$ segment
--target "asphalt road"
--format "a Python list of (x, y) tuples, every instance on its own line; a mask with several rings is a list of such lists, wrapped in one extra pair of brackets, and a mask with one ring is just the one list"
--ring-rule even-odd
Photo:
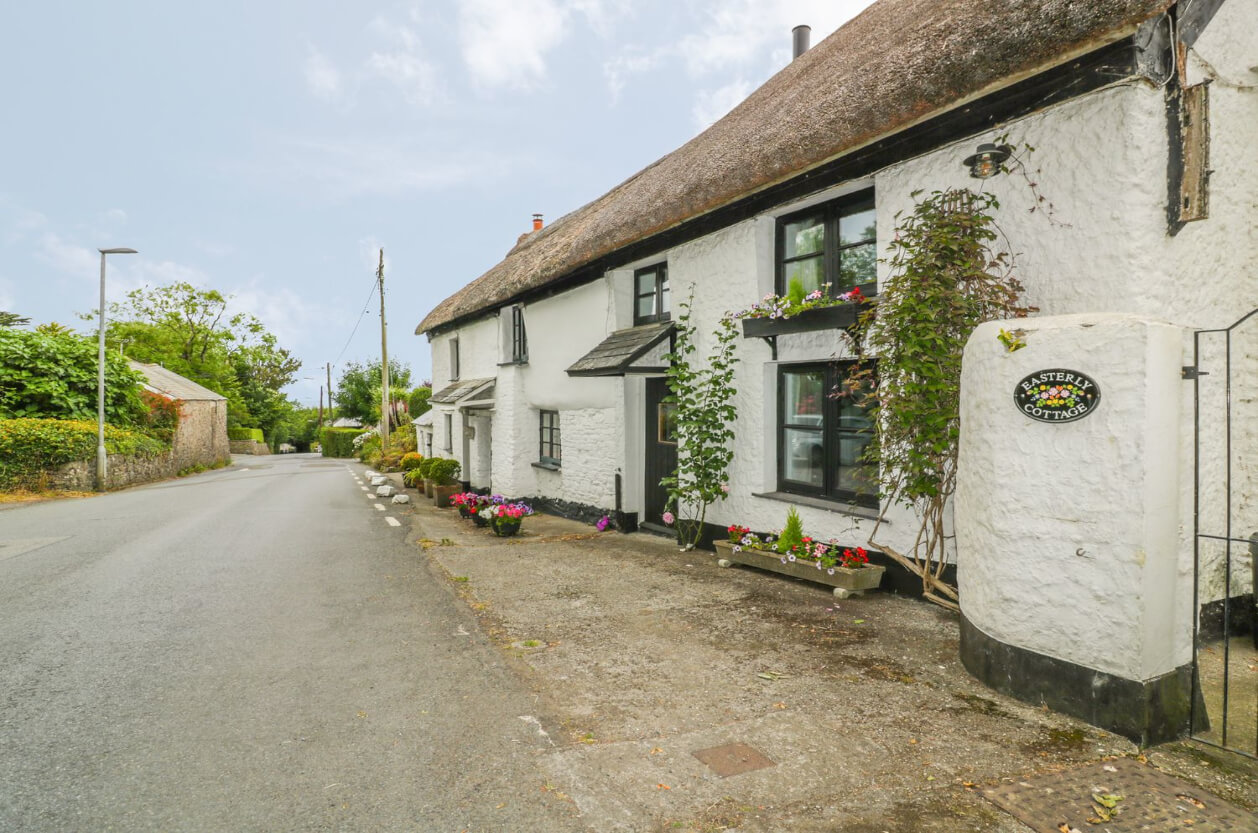
[(239, 459), (233, 468), (102, 496), (21, 506), (0, 511), (0, 831), (577, 831), (572, 805), (546, 786), (535, 764), (549, 746), (532, 697), (437, 576), (409, 536), (405, 507), (378, 509), (351, 475), (363, 467), (306, 455)]

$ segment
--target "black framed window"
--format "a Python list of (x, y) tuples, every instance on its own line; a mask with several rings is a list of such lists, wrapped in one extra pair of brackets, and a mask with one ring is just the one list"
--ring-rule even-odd
[(562, 450), (559, 412), (543, 410), (539, 412), (539, 462), (557, 466), (561, 464)]
[(671, 316), (667, 264), (662, 263), (636, 270), (634, 274), (634, 325), (670, 320)]
[(841, 387), (855, 362), (833, 362), (824, 364), (790, 365), (779, 367), (778, 392), (778, 491), (808, 495), (877, 508), (877, 465), (863, 459), (872, 437), (872, 422), (868, 413), (852, 396), (836, 398), (829, 395)]
[(517, 305), (512, 307), (511, 312), (512, 355), (511, 360), (517, 363), (525, 363), (528, 359), (528, 352), (527, 337), (524, 318), (523, 307)]
[(443, 414), (444, 440), (444, 450), (450, 453), (453, 449), (453, 422), (451, 414)]
[(460, 372), (459, 363), (459, 342), (458, 338), (454, 338), (449, 341), (450, 349), (450, 380), (458, 380)]
[(780, 218), (777, 225), (777, 257), (776, 290), (779, 295), (787, 295), (796, 280), (806, 294), (829, 285), (828, 294), (836, 296), (858, 287), (866, 297), (876, 294), (876, 218), (873, 190), (868, 190)]

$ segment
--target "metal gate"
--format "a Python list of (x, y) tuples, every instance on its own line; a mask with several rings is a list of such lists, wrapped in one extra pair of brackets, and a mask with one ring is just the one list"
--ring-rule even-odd
[(1194, 647), (1193, 737), (1201, 741), (1258, 758), (1258, 613), (1254, 586), (1258, 583), (1258, 308), (1225, 329), (1199, 330), (1194, 336), (1194, 364), (1183, 372), (1194, 384)]

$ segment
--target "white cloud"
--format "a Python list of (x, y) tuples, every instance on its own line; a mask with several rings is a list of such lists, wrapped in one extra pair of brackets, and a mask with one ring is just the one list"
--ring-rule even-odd
[[(5, 211), (6, 217), (3, 239), (5, 244), (12, 245), (24, 239), (32, 233), (47, 227), (48, 218), (40, 212), (34, 210), (22, 208), (14, 208)], [(7, 207), (0, 203), (0, 207)]]
[(658, 50), (648, 53), (631, 48), (605, 62), (603, 66), (604, 75), (613, 102), (617, 99), (631, 77), (649, 72), (663, 65), (667, 56), (663, 51)]
[(424, 105), (430, 104), (440, 96), (441, 90), (440, 74), (436, 65), (424, 57), (422, 43), (414, 27), (422, 22), (419, 12), (413, 8), (408, 15), (409, 23), (396, 23), (382, 17), (376, 17), (367, 28), (385, 43), (383, 47), (373, 51), (364, 64), (366, 75), (387, 80), (401, 90), (410, 103)]
[(680, 52), (692, 77), (723, 72), (735, 67), (752, 67), (764, 63), (766, 56), (773, 58), (773, 71), (790, 60), (792, 27), (802, 24), (810, 25), (812, 43), (818, 42), (869, 5), (873, 0), (740, 0), (719, 0), (703, 16), (711, 24), (680, 40)]
[(475, 83), (485, 87), (501, 87), (511, 89), (528, 89), (546, 77), (546, 54), (563, 40), (567, 32), (566, 11), (554, 0), (537, 0), (524, 4), (516, 0), (464, 0), (459, 7), (460, 44), (463, 58)]
[(326, 100), (334, 99), (339, 96), (342, 88), (342, 80), (340, 71), (328, 58), (312, 45), (307, 45), (307, 55), (303, 68), (303, 73), (308, 90), (317, 97)]
[(700, 91), (692, 108), (692, 119), (697, 132), (701, 132), (717, 121), (745, 99), (753, 89), (751, 83), (743, 79), (739, 79), (712, 91)]
[(71, 243), (64, 240), (54, 232), (45, 232), (40, 238), (36, 256), (40, 260), (63, 273), (73, 276), (99, 279), (99, 265), (100, 255), (96, 250)]
[(260, 286), (255, 279), (248, 284), (223, 293), (230, 297), (229, 308), (231, 312), (245, 312), (254, 316), (264, 324), (267, 330), (275, 336), (280, 346), (292, 349), (301, 340), (303, 335), (320, 330), (335, 319), (329, 313), (306, 301), (297, 293), (287, 288), (272, 291)]

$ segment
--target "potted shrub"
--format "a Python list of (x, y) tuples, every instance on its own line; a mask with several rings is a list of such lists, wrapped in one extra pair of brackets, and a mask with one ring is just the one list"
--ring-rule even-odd
[(457, 479), (461, 467), (458, 461), (445, 458), (435, 458), (429, 464), (426, 482), (426, 491), (433, 499), (434, 506), (440, 508), (449, 506), (451, 497), (461, 491), (461, 485)]
[(428, 459), (416, 453), (409, 453), (403, 457), (402, 462), (404, 484), (417, 489), (421, 494), (425, 492), (424, 481), (427, 474), (427, 467)]
[(861, 547), (841, 547), (834, 539), (823, 543), (803, 534), (798, 512), (793, 507), (788, 511), (787, 524), (779, 535), (760, 536), (737, 524), (728, 527), (728, 540), (714, 542), (718, 553), (718, 564), (724, 568), (737, 563), (827, 585), (833, 588), (834, 595), (843, 599), (877, 588), (885, 571), (885, 567), (869, 564), (868, 553)]

